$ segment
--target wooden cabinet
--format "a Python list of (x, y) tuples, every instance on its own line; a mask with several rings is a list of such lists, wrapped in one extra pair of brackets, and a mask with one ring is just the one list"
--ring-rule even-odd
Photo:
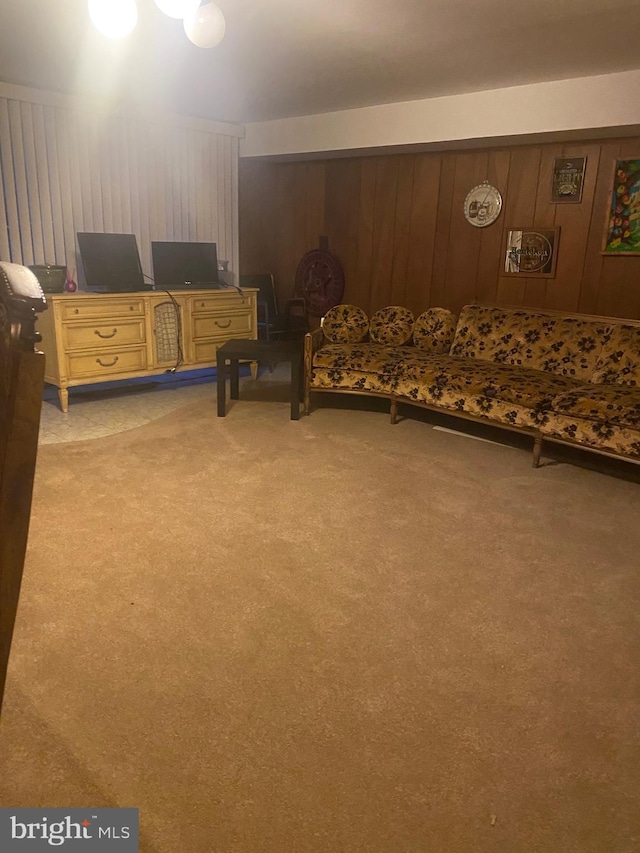
[(217, 349), (230, 338), (257, 339), (256, 289), (245, 288), (241, 293), (234, 290), (211, 290), (113, 294), (53, 294), (46, 297), (50, 308), (39, 319), (38, 328), (42, 335), (40, 347), (46, 356), (45, 381), (58, 387), (61, 410), (68, 411), (68, 388), (98, 382), (157, 374), (167, 370), (179, 371), (215, 366)]

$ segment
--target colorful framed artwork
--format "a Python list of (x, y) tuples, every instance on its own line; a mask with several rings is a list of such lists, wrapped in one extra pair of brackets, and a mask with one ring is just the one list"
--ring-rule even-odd
[(551, 278), (555, 276), (560, 227), (551, 228), (531, 228), (507, 229), (505, 233), (505, 257), (504, 274), (525, 277)]
[(554, 158), (552, 180), (551, 203), (581, 203), (587, 157), (569, 158)]
[(611, 190), (605, 225), (603, 248), (603, 255), (640, 255), (640, 159), (615, 160)]

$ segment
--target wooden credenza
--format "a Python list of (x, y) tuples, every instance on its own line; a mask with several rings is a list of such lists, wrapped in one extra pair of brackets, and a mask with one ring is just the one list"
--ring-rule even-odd
[(45, 381), (57, 387), (62, 411), (68, 412), (68, 388), (100, 382), (156, 375), (169, 370), (183, 371), (215, 366), (217, 349), (228, 340), (234, 338), (257, 338), (257, 289), (245, 288), (241, 293), (235, 290), (212, 290), (94, 294), (84, 293), (47, 295), (49, 309), (40, 316), (37, 326), (43, 337), (39, 346), (46, 356)]

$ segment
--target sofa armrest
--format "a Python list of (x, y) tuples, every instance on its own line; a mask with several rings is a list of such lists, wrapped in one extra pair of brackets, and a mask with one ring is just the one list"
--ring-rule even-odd
[(305, 334), (304, 341), (304, 365), (305, 377), (310, 377), (314, 353), (321, 347), (325, 340), (324, 334), (322, 328), (318, 328)]

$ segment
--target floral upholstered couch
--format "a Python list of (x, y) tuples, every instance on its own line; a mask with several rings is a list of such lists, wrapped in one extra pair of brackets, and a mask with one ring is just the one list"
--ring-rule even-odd
[(571, 444), (640, 461), (640, 322), (512, 308), (471, 305), (464, 307), (458, 319), (446, 309), (433, 308), (416, 317), (404, 307), (390, 306), (369, 317), (357, 306), (339, 305), (327, 312), (322, 327), (305, 338), (305, 412), (310, 412), (310, 392), (325, 391), (367, 394), (389, 398), (392, 423), (396, 420), (398, 402), (409, 403), (531, 434), (534, 439), (534, 465), (538, 465), (543, 439)]

